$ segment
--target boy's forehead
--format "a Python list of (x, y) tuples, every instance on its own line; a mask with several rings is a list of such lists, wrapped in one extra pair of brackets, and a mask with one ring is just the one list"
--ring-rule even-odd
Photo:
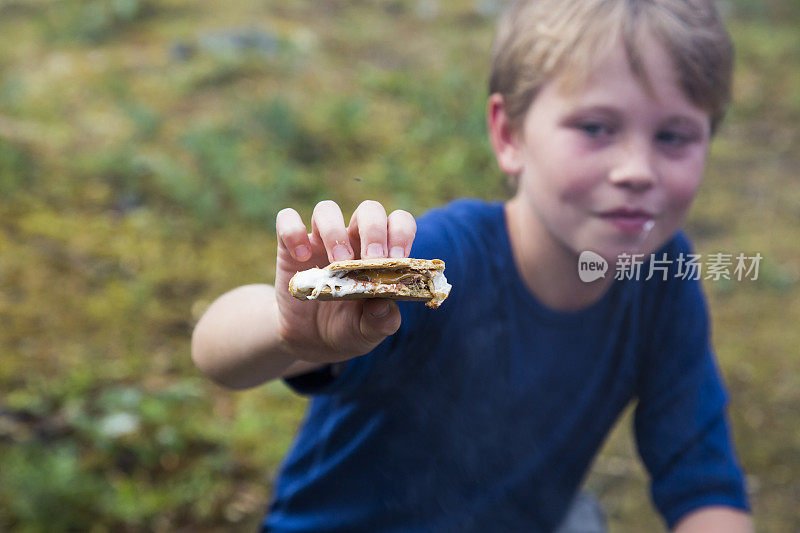
[[(642, 74), (637, 76), (623, 45), (609, 51), (607, 55), (594, 62), (591, 68), (580, 71), (567, 69), (542, 88), (546, 91), (549, 85), (568, 108), (588, 108), (631, 109), (634, 101), (646, 103), (652, 111), (673, 116), (687, 117), (700, 122), (707, 122), (711, 118), (708, 110), (699, 108), (683, 90), (672, 62), (663, 47), (648, 48), (642, 52)], [(631, 82), (637, 84), (638, 90), (631, 91)], [(639, 98), (640, 93), (647, 96), (643, 99)]]
[(659, 100), (667, 93), (672, 100), (681, 100), (706, 114), (712, 122), (712, 129), (719, 123), (730, 97), (731, 48), (729, 39), (717, 16), (711, 0), (701, 0), (697, 5), (676, 0), (587, 2), (583, 0), (523, 0), (514, 4), (518, 9), (509, 9), (500, 21), (493, 51), (489, 90), (502, 94), (508, 101), (509, 115), (518, 124), (543, 90), (558, 85), (562, 93), (576, 93), (619, 76), (624, 77), (628, 88), (632, 87), (630, 73), (647, 94)]
[(613, 45), (586, 61), (568, 63), (550, 81), (563, 95), (573, 96), (591, 91), (595, 88), (619, 85), (634, 77), (640, 85), (651, 97), (664, 96), (677, 96), (686, 97), (680, 87), (676, 69), (672, 60), (664, 47), (653, 38), (643, 40), (638, 50), (640, 68), (636, 67), (634, 59), (628, 51), (620, 38)]

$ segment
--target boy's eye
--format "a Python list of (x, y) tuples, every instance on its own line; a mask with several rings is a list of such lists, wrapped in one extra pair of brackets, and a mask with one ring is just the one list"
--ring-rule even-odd
[(605, 128), (602, 125), (590, 123), (591, 124), (585, 124), (581, 125), (581, 129), (586, 133), (592, 136), (596, 136), (600, 134), (605, 132)]
[(687, 144), (693, 140), (692, 136), (681, 132), (666, 130), (656, 133), (656, 141), (662, 144), (673, 147), (683, 146), (683, 145)]
[(586, 122), (578, 124), (578, 129), (585, 133), (590, 137), (599, 137), (609, 135), (612, 133), (612, 129), (608, 126), (602, 123), (598, 122)]

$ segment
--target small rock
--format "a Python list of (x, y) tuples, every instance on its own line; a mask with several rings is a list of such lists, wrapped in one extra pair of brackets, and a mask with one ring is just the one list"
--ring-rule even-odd
[(440, 6), (438, 0), (419, 0), (416, 4), (414, 11), (417, 17), (423, 20), (431, 20), (437, 17), (440, 11)]
[(495, 18), (509, 2), (501, 0), (474, 0), (473, 8), (476, 13), (482, 17), (487, 18)]
[(137, 432), (140, 426), (140, 422), (139, 417), (130, 413), (123, 412), (119, 412), (107, 416), (100, 422), (100, 431), (107, 437), (115, 438)]
[(196, 53), (196, 46), (182, 42), (175, 42), (170, 47), (169, 54), (172, 59), (179, 61), (189, 61)]
[(271, 55), (277, 52), (279, 44), (279, 39), (275, 34), (267, 30), (252, 28), (247, 29), (232, 29), (206, 33), (200, 36), (198, 43), (199, 48), (210, 53), (222, 55), (232, 55), (253, 52), (265, 55)]

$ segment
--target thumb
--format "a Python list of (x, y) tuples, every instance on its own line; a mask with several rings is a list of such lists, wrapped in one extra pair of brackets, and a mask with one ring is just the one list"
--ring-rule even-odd
[(380, 342), (386, 337), (394, 333), (399, 329), (401, 322), (401, 318), (399, 309), (396, 303), (390, 300), (382, 299), (377, 299), (373, 300), (366, 300), (363, 305), (360, 323), (360, 328), (361, 334), (365, 341), (374, 346)]

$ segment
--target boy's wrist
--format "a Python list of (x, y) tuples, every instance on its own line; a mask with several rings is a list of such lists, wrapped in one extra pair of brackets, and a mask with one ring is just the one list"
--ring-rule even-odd
[(277, 342), (272, 351), (272, 357), (279, 357), (287, 362), (280, 377), (290, 377), (318, 370), (326, 366), (331, 367), (331, 371), (336, 375), (341, 371), (338, 367), (339, 363), (333, 361), (329, 361), (319, 357), (319, 350), (313, 352), (300, 348), (293, 342), (284, 335), (284, 328), (278, 328), (279, 333)]

